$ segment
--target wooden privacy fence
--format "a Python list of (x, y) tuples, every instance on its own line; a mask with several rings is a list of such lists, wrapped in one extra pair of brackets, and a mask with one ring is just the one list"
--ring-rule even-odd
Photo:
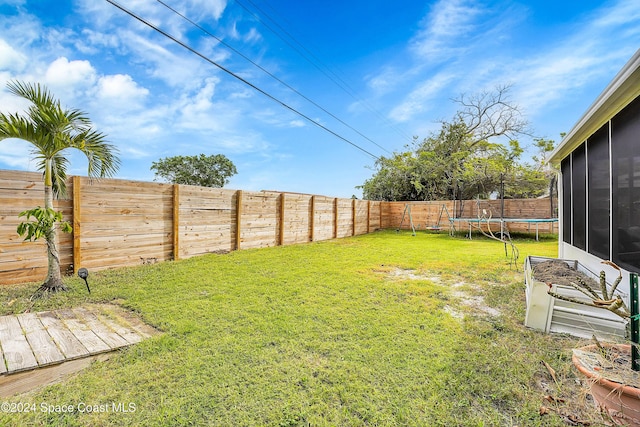
[[(537, 199), (504, 199), (504, 208), (501, 200), (475, 200), (451, 201), (399, 202), (384, 202), (382, 223), (385, 228), (394, 227), (406, 229), (411, 227), (406, 214), (403, 223), (402, 218), (407, 205), (411, 205), (411, 218), (417, 230), (432, 229), (438, 226), (443, 229), (449, 229), (450, 224), (449, 217), (456, 218), (475, 219), (479, 217), (497, 219), (502, 217), (506, 219), (544, 219), (557, 218), (557, 201), (554, 197), (552, 208), (549, 197)], [(537, 224), (524, 222), (508, 222), (509, 231), (526, 232), (535, 232), (536, 226), (540, 232), (552, 233), (557, 232), (557, 223), (549, 222), (541, 222)], [(454, 224), (457, 229), (464, 231), (468, 230), (468, 222), (455, 220)], [(492, 231), (500, 228), (499, 223), (492, 223)]]
[[(74, 234), (59, 233), (61, 265), (64, 273), (72, 273), (82, 266), (92, 270), (143, 264), (190, 257), (207, 253), (317, 241), (363, 234), (382, 227), (382, 203), (303, 194), (271, 192), (254, 192), (157, 183), (107, 179), (92, 181), (86, 177), (74, 176), (68, 180), (68, 199), (54, 201), (55, 208), (62, 211), (65, 220), (73, 224)], [(47, 261), (44, 241), (25, 242), (16, 234), (16, 227), (21, 222), (18, 213), (44, 203), (44, 188), (40, 173), (0, 170), (0, 285), (40, 280), (46, 276)]]
[[(303, 194), (272, 192), (257, 192), (110, 179), (92, 181), (85, 177), (75, 176), (69, 178), (67, 199), (54, 201), (54, 207), (62, 212), (65, 220), (73, 224), (74, 234), (59, 233), (62, 273), (72, 273), (82, 266), (94, 270), (151, 263), (190, 257), (207, 253), (318, 241), (364, 234), (380, 228), (398, 228), (407, 203), (358, 200)], [(47, 266), (45, 241), (25, 242), (16, 233), (20, 212), (44, 204), (44, 188), (40, 173), (0, 170), (0, 284), (20, 283), (45, 279)], [(411, 202), (413, 223), (420, 229), (433, 227), (439, 220), (442, 228), (449, 228), (447, 213), (459, 217), (476, 217), (479, 209), (489, 210), (494, 218), (500, 215), (500, 201), (486, 201), (440, 202)], [(552, 213), (548, 199), (527, 199), (523, 200), (505, 200), (505, 218), (550, 218)], [(526, 225), (509, 224), (511, 230), (527, 231)], [(554, 231), (551, 224), (540, 224), (540, 231)], [(403, 228), (410, 227), (406, 219)]]

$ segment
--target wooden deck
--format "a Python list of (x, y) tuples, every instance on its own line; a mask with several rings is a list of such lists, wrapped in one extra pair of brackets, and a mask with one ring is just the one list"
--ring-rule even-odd
[[(63, 365), (67, 362), (99, 355), (137, 343), (157, 333), (155, 329), (147, 325), (127, 311), (115, 305), (91, 305), (75, 308), (36, 313), (0, 316), (0, 386), (6, 384), (14, 374), (55, 365)], [(69, 370), (67, 366), (62, 371)]]

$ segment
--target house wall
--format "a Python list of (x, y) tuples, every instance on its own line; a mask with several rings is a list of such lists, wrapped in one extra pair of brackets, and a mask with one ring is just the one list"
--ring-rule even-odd
[(640, 98), (637, 98), (561, 160), (561, 207), (562, 228), (561, 233), (561, 255), (566, 258), (568, 253), (577, 254), (588, 254), (600, 260), (611, 260), (629, 271), (640, 271), (640, 137)]
[(567, 259), (575, 259), (594, 272), (605, 271), (610, 282), (618, 275), (617, 271), (603, 264), (602, 261), (611, 260), (623, 268), (622, 292), (629, 292), (629, 272), (640, 272), (640, 51), (639, 49), (572, 129), (551, 156), (551, 162), (560, 169), (559, 190), (559, 257)]

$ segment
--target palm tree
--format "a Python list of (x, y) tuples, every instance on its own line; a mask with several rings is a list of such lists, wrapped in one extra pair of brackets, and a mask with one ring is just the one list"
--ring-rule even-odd
[[(53, 210), (53, 198), (66, 196), (66, 173), (69, 162), (65, 155), (67, 149), (74, 148), (85, 154), (88, 160), (88, 176), (92, 178), (110, 177), (118, 170), (119, 164), (116, 147), (105, 142), (105, 135), (93, 129), (87, 114), (80, 110), (63, 108), (43, 85), (10, 81), (7, 85), (9, 92), (31, 102), (26, 112), (13, 114), (0, 113), (0, 141), (9, 138), (23, 139), (33, 145), (33, 154), (37, 162), (38, 171), (42, 171), (45, 189), (44, 199), (45, 209)], [(60, 269), (56, 223), (43, 233), (47, 242), (48, 265), (48, 275), (41, 289), (51, 291), (64, 290)]]

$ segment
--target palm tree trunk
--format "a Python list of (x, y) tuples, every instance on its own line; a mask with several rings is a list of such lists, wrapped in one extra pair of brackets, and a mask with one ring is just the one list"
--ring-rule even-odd
[[(52, 228), (45, 236), (47, 246), (48, 268), (48, 272), (46, 280), (42, 285), (42, 289), (47, 291), (54, 292), (66, 289), (62, 281), (60, 266), (59, 252), (58, 249), (59, 245), (57, 233), (57, 225), (55, 222)], [(53, 193), (52, 186), (45, 183), (45, 208), (53, 208)]]

